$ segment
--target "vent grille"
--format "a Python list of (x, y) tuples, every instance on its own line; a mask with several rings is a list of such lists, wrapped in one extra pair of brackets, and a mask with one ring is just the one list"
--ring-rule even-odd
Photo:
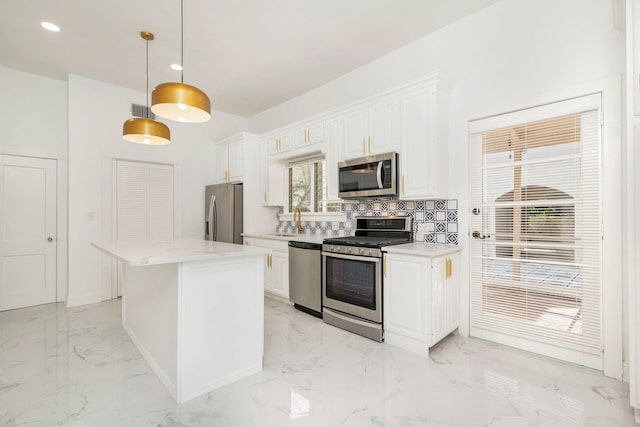
[[(133, 104), (131, 104), (131, 116), (134, 117), (148, 118), (152, 120), (155, 120), (156, 118), (155, 114), (147, 107), (143, 105)], [(147, 113), (148, 111), (148, 115), (147, 117)]]

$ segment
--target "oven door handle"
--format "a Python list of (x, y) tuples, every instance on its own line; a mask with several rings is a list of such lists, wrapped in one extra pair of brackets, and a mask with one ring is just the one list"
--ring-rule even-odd
[(332, 252), (322, 252), (321, 254), (324, 256), (334, 258), (351, 260), (358, 261), (362, 261), (376, 263), (382, 262), (380, 258), (361, 256), (347, 255), (331, 253)]

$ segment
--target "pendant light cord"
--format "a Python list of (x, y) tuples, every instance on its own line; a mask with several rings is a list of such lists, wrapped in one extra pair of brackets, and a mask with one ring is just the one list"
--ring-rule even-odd
[(146, 39), (146, 118), (149, 119), (149, 109), (150, 111), (149, 104), (149, 41), (150, 40)]
[(183, 15), (183, 5), (184, 1), (182, 0), (181, 1), (181, 8), (180, 12), (181, 18), (181, 63), (182, 67), (181, 72), (181, 82), (183, 85), (184, 81), (184, 28), (183, 30), (184, 25), (183, 20), (184, 22)]

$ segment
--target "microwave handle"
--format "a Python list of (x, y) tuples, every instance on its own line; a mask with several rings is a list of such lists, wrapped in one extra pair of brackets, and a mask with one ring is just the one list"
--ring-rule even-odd
[(377, 179), (378, 187), (379, 189), (383, 189), (383, 163), (381, 160), (378, 164), (377, 173)]

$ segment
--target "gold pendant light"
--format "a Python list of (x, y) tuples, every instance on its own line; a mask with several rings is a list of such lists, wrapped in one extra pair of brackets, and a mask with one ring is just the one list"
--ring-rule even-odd
[(146, 118), (132, 118), (124, 122), (123, 127), (123, 138), (128, 141), (141, 144), (152, 145), (166, 145), (170, 143), (170, 131), (168, 127), (162, 123), (149, 118), (148, 97), (149, 97), (148, 82), (149, 71), (148, 49), (149, 41), (154, 40), (154, 34), (144, 31), (139, 34), (146, 42), (146, 95), (147, 101)]
[(164, 83), (157, 86), (152, 93), (152, 105), (151, 110), (158, 116), (171, 120), (180, 122), (197, 123), (208, 121), (211, 117), (211, 107), (209, 98), (203, 91), (193, 86), (184, 83), (184, 57), (183, 0), (181, 1), (181, 79), (180, 83), (174, 82)]

